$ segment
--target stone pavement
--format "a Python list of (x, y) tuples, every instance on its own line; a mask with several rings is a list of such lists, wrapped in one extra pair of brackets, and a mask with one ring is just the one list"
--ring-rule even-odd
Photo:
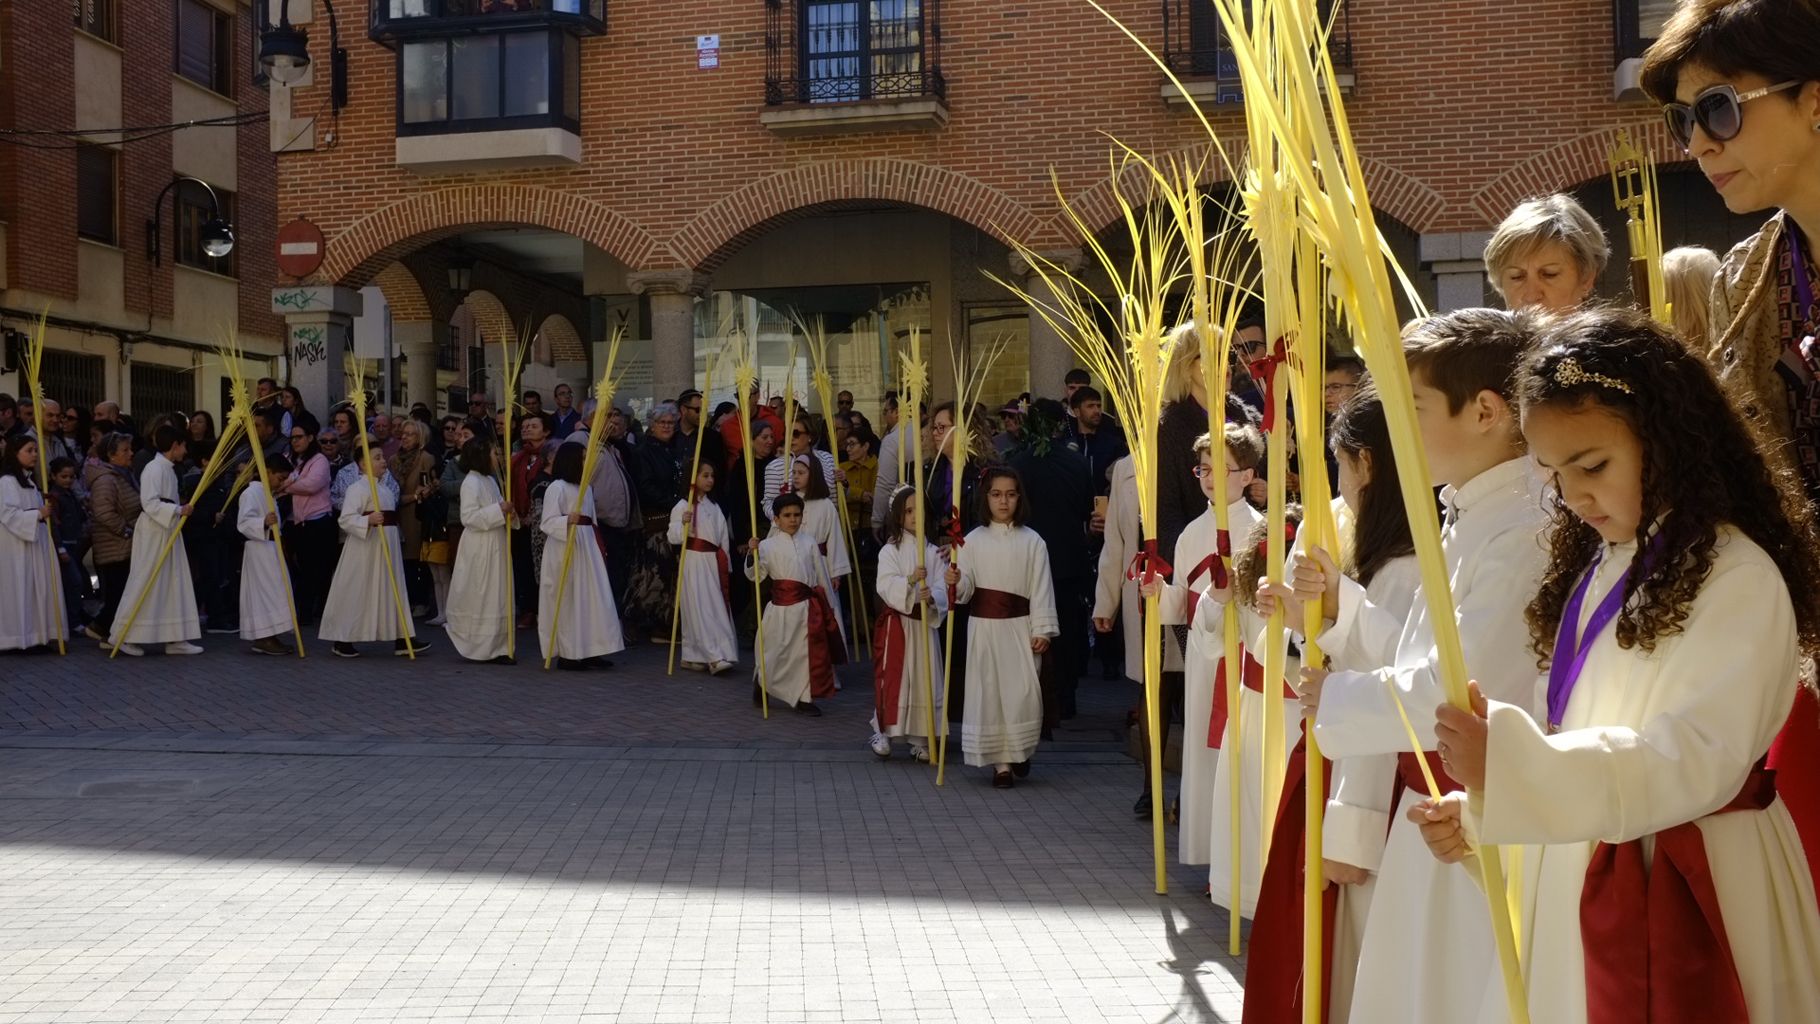
[(819, 720), (779, 711), (767, 722), (750, 706), (747, 678), (663, 675), (662, 647), (626, 651), (613, 672), (578, 674), (458, 663), (445, 641), (415, 665), (383, 655), (340, 661), (313, 643), (308, 660), (256, 658), (230, 637), (208, 637), (203, 657), (108, 660), (87, 643), (66, 657), (0, 657), (0, 1021), (223, 1021), (970, 1022), (1238, 1020), (1242, 966), (1224, 954), (1225, 917), (1199, 897), (1203, 874), (1174, 868), (1168, 897), (1151, 892), (1149, 830), (1128, 813), (1137, 777), (1118, 740), (1130, 686), (1082, 680), (1081, 713), (1039, 752), (1031, 779), (1004, 793), (953, 755), (946, 787), (902, 757), (880, 764), (864, 749), (870, 698), (863, 665), (843, 670), (850, 686)]

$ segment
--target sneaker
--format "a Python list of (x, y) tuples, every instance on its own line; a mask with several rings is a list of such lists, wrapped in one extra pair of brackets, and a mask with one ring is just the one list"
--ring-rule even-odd
[(803, 701), (793, 706), (793, 710), (801, 714), (811, 717), (823, 717), (823, 710), (811, 701)]
[(416, 604), (411, 607), (411, 614), (413, 618), (423, 618), (428, 615), (429, 609), (428, 605), (424, 604)]
[(717, 676), (725, 673), (735, 667), (735, 663), (730, 661), (716, 661), (711, 664), (708, 670), (709, 674)]
[(82, 635), (92, 640), (94, 640), (106, 645), (108, 641), (108, 637), (99, 631), (92, 625), (86, 625), (81, 628)]
[(336, 657), (351, 658), (357, 658), (361, 656), (360, 652), (352, 643), (342, 642), (335, 642), (332, 646), (332, 652)]
[(1144, 790), (1133, 804), (1133, 814), (1140, 818), (1148, 818), (1152, 815), (1153, 794), (1148, 790)]
[(204, 649), (197, 645), (184, 641), (165, 644), (164, 652), (168, 655), (198, 655), (204, 653)]
[(438, 615), (425, 621), (425, 625), (435, 627), (446, 626), (446, 617), (439, 613)]
[(412, 650), (408, 650), (403, 639), (395, 641), (394, 656), (409, 656), (413, 653), (421, 654), (431, 649), (431, 644), (421, 640), (413, 638), (412, 643)]
[(890, 759), (892, 748), (890, 738), (881, 733), (874, 732), (869, 742), (870, 750), (881, 759)]
[[(130, 643), (123, 643), (119, 645), (118, 653), (133, 657), (143, 656), (144, 652), (140, 646)], [(104, 641), (99, 645), (103, 651), (112, 651), (113, 647), (111, 643)]]
[(701, 662), (691, 661), (680, 661), (680, 666), (687, 671), (706, 671), (707, 665)]
[(256, 654), (277, 656), (288, 656), (294, 653), (291, 648), (275, 637), (267, 637), (252, 642), (252, 649)]
[(918, 763), (926, 764), (930, 762), (931, 758), (930, 752), (928, 748), (923, 746), (912, 746), (910, 749), (910, 755), (913, 760)]

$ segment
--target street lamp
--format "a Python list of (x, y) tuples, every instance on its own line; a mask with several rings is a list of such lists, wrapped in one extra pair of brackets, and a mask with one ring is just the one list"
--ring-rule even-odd
[(473, 269), (475, 264), (473, 259), (463, 256), (450, 257), (447, 266), (448, 288), (458, 302), (463, 301), (471, 290)]
[[(311, 65), (307, 32), (289, 21), (289, 0), (260, 0), (262, 6), (259, 60), (271, 78), (281, 84), (289, 86), (301, 81)], [(337, 114), (347, 104), (347, 50), (340, 45), (337, 20), (332, 1), (322, 0), (328, 14), (330, 29), (330, 100), (332, 113)], [(279, 20), (275, 26), (271, 23), (268, 3), (274, 2), (279, 6)]]
[(233, 250), (235, 239), (232, 226), (223, 219), (219, 197), (208, 183), (198, 178), (179, 175), (163, 188), (154, 204), (154, 217), (147, 222), (147, 255), (157, 265), (161, 265), (161, 241), (162, 207), (165, 196), (181, 183), (190, 182), (200, 186), (208, 194), (210, 205), (210, 216), (201, 226), (199, 240), (204, 253), (211, 258), (223, 258)]

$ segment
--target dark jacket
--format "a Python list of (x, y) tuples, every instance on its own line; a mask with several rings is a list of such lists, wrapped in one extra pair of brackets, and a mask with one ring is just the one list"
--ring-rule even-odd
[(1022, 479), (1028, 518), (1025, 525), (1041, 536), (1049, 551), (1051, 574), (1055, 580), (1071, 580), (1091, 575), (1094, 565), (1089, 556), (1087, 527), (1092, 511), (1094, 493), (1087, 460), (1066, 446), (1058, 436), (1045, 454), (1039, 455), (1027, 447), (1019, 447), (1008, 460)]

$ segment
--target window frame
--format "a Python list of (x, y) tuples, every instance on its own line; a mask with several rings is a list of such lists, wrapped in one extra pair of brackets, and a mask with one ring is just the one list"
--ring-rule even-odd
[[(238, 244), (225, 256), (213, 259), (201, 251), (200, 229), (213, 213), (206, 191), (192, 181), (179, 179), (172, 191), (173, 217), (173, 259), (176, 264), (238, 280)], [(220, 203), (221, 220), (230, 225), (236, 224), (237, 196), (234, 191), (209, 183)]]
[[(77, 238), (111, 246), (118, 246), (120, 242), (120, 225), (121, 155), (119, 150), (108, 146), (83, 142), (76, 146), (76, 178)], [(108, 179), (106, 191), (108, 202), (108, 229), (105, 236), (86, 230), (85, 202), (92, 198), (89, 189), (85, 185), (84, 159), (92, 159), (97, 153), (108, 160)]]
[[(225, 12), (205, 0), (175, 0), (173, 7), (173, 73), (186, 81), (230, 99), (234, 98), (236, 39), (235, 14)], [(210, 18), (209, 59), (209, 80), (205, 81), (195, 76), (185, 67), (184, 50), (186, 11), (193, 17), (206, 13)]]
[(1654, 43), (1656, 37), (1643, 35), (1643, 21), (1642, 0), (1613, 0), (1614, 24), (1615, 59), (1620, 62), (1626, 59), (1641, 58), (1646, 50)]
[[(873, 0), (801, 0), (798, 10), (797, 76), (810, 103), (866, 102), (875, 98), (878, 79), (886, 76), (877, 71), (880, 58), (904, 56), (915, 57), (916, 68), (911, 71), (891, 73), (922, 77), (928, 73), (928, 35), (930, 31), (927, 0), (897, 0), (904, 5), (915, 4), (918, 41), (914, 46), (876, 48), (873, 44)], [(855, 11), (854, 34), (859, 45), (857, 50), (828, 51), (812, 55), (810, 50), (811, 32), (810, 18), (812, 9), (850, 5)], [(856, 75), (817, 77), (811, 75), (812, 62), (831, 60), (853, 60), (858, 70)], [(817, 83), (856, 82), (855, 94), (816, 96)], [(891, 96), (903, 95), (900, 91), (892, 91)]]
[[(115, 46), (119, 45), (120, 32), (119, 5), (120, 0), (74, 0), (73, 17), (74, 28), (79, 32)], [(85, 7), (90, 9), (91, 17), (85, 19), (81, 11)], [(100, 17), (91, 16), (97, 11), (101, 13)]]
[[(416, 38), (400, 43), (395, 61), (395, 133), (401, 137), (557, 127), (578, 135), (580, 131), (580, 110), (568, 111), (571, 92), (569, 77), (580, 79), (580, 41), (573, 43), (574, 64), (570, 65), (570, 34), (559, 28), (542, 25), (481, 33)], [(498, 70), (494, 77), (494, 110), (503, 111), (506, 107), (508, 86), (516, 79), (505, 62), (509, 37), (540, 36), (547, 75), (544, 98), (548, 112), (524, 114), (496, 113), (486, 117), (455, 117), (455, 43), (483, 40), (495, 45)], [(412, 121), (406, 119), (407, 92), (405, 78), (406, 52), (416, 46), (439, 46), (443, 48), (441, 101), (444, 115), (441, 119)]]

